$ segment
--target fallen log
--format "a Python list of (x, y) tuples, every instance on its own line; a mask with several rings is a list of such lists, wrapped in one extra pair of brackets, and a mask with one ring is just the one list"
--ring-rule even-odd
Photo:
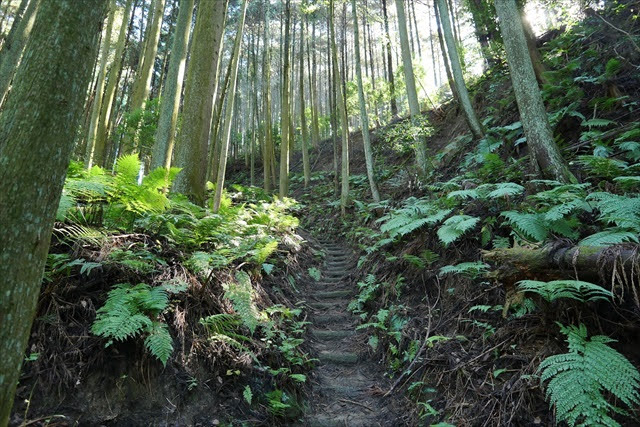
[(572, 279), (586, 281), (597, 284), (611, 290), (621, 301), (625, 299), (625, 295), (631, 294), (636, 306), (640, 308), (640, 246), (633, 244), (624, 244), (606, 247), (568, 246), (561, 247), (551, 246), (539, 249), (517, 248), (496, 249), (482, 252), (483, 259), (495, 268), (488, 276), (493, 279), (504, 284), (508, 293), (515, 291), (515, 283), (521, 280), (535, 280), (546, 281), (566, 279)]

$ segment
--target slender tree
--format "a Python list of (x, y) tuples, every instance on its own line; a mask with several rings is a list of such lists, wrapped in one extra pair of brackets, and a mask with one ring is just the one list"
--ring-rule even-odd
[(453, 33), (447, 4), (447, 0), (436, 0), (438, 12), (440, 16), (440, 22), (448, 55), (451, 65), (451, 69), (455, 86), (459, 101), (463, 109), (467, 123), (472, 133), (476, 139), (480, 139), (484, 136), (484, 132), (473, 108), (471, 101), (464, 79), (461, 65)]
[[(300, 120), (302, 143), (303, 166), (304, 184), (305, 188), (308, 187), (310, 180), (310, 174), (309, 145), (307, 124), (305, 108), (304, 87), (304, 48), (305, 18), (304, 15), (301, 19), (300, 38), (299, 43), (300, 47), (299, 52), (299, 97), (298, 97), (300, 105)], [(303, 1), (303, 7), (305, 4)]]
[(558, 147), (554, 140), (540, 92), (536, 79), (519, 13), (515, 0), (495, 0), (495, 5), (508, 62), (513, 86), (523, 127), (530, 153), (533, 169), (543, 176), (563, 182), (570, 182), (575, 180), (565, 163)]
[(107, 0), (41, 0), (32, 35), (26, 45), (24, 58), (16, 73), (13, 89), (7, 100), (7, 106), (0, 116), (0, 217), (3, 223), (0, 232), (0, 355), (0, 426), (7, 425), (37, 303), (55, 216), (63, 186), (74, 138), (81, 116), (87, 87), (97, 52), (99, 30), (105, 15)]
[[(113, 62), (110, 69), (106, 86), (103, 97), (103, 103), (98, 121), (92, 159), (92, 164), (100, 166), (105, 166), (105, 151), (108, 134), (109, 122), (113, 108), (118, 84), (122, 70), (123, 57), (127, 33), (133, 22), (133, 17), (131, 12), (133, 8), (134, 0), (126, 0), (121, 26), (116, 44)], [(127, 26), (127, 23), (131, 17), (131, 20)]]
[(385, 35), (385, 42), (387, 61), (387, 70), (388, 68), (387, 76), (389, 84), (391, 116), (395, 118), (398, 114), (398, 111), (396, 99), (395, 83), (394, 79), (392, 58), (391, 39), (389, 28), (389, 23), (387, 7), (387, 0), (382, 0), (382, 1)]
[(193, 35), (191, 58), (188, 65), (185, 89), (183, 112), (183, 120), (176, 148), (176, 166), (183, 168), (174, 184), (175, 190), (187, 195), (196, 203), (203, 204), (205, 199), (205, 190), (207, 167), (207, 153), (213, 113), (213, 104), (216, 94), (218, 70), (228, 0), (206, 1), (200, 3)]
[(97, 73), (97, 80), (94, 99), (92, 107), (91, 117), (88, 128), (87, 143), (85, 157), (85, 166), (90, 169), (93, 164), (93, 157), (100, 115), (103, 105), (103, 101), (104, 89), (107, 71), (107, 64), (110, 51), (111, 42), (111, 36), (115, 15), (117, 9), (115, 0), (110, 0), (109, 5), (109, 10), (106, 27), (102, 37), (101, 55)]
[(30, 0), (29, 4), (21, 17), (14, 25), (0, 53), (0, 105), (1, 107), (8, 91), (14, 75), (19, 64), (26, 44), (32, 29), (39, 5), (39, 0)]
[(363, 137), (363, 141), (367, 174), (373, 199), (376, 203), (380, 201), (380, 197), (374, 176), (374, 166), (369, 131), (369, 122), (365, 97), (364, 95), (359, 42), (360, 37), (359, 32), (357, 15), (356, 0), (351, 0), (353, 19), (355, 50), (355, 66), (358, 88), (358, 95), (360, 108), (361, 130)]
[(264, 187), (265, 191), (270, 192), (275, 185), (276, 179), (276, 169), (272, 135), (271, 89), (271, 49), (269, 37), (270, 33), (269, 29), (270, 21), (270, 0), (265, 0), (264, 5), (264, 29), (263, 38), (264, 42), (263, 73), (263, 121), (264, 133), (263, 156)]
[[(411, 54), (407, 31), (406, 18), (404, 8), (404, 0), (396, 0), (396, 5), (398, 20), (398, 28), (400, 37), (402, 58), (405, 78), (405, 82), (411, 118), (414, 126), (421, 126), (420, 121), (421, 113), (417, 94)], [(420, 172), (424, 174), (427, 168), (427, 153), (425, 141), (422, 136), (417, 136), (415, 140), (416, 163)]]
[[(227, 103), (227, 108), (222, 138), (222, 142), (220, 158), (220, 164), (217, 177), (215, 194), (213, 204), (213, 211), (217, 213), (221, 204), (225, 176), (226, 170), (227, 158), (231, 136), (231, 117), (234, 110), (234, 96), (229, 96)], [(241, 8), (232, 56), (231, 76), (229, 84), (230, 94), (235, 93), (237, 79), (239, 58), (241, 54), (241, 49), (246, 11), (248, 0), (243, 0)]]
[(334, 84), (337, 89), (336, 92), (337, 103), (340, 121), (342, 143), (341, 172), (341, 209), (342, 215), (346, 215), (346, 208), (348, 203), (349, 191), (349, 138), (348, 121), (342, 86), (340, 83), (341, 78), (338, 63), (337, 47), (335, 41), (334, 8), (334, 0), (330, 0), (329, 6), (330, 32), (330, 40), (332, 55), (332, 60), (334, 68)]
[(191, 27), (194, 4), (194, 0), (182, 0), (179, 4), (178, 20), (175, 31), (168, 72), (162, 98), (159, 120), (156, 135), (156, 139), (153, 150), (151, 167), (156, 168), (162, 166), (168, 169), (171, 164), (178, 115), (186, 65), (188, 43)]
[(290, 35), (291, 9), (290, 0), (286, 0), (285, 7), (284, 40), (283, 55), (283, 67), (282, 65), (283, 81), (281, 92), (281, 147), (280, 166), (279, 189), (279, 194), (281, 198), (288, 195), (289, 181), (289, 154), (290, 112), (289, 102), (290, 74)]

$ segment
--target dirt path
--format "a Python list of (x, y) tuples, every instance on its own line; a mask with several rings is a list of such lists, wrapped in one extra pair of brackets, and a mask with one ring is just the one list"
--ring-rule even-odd
[(320, 362), (316, 366), (316, 376), (309, 411), (304, 420), (304, 426), (401, 426), (406, 424), (392, 411), (390, 399), (383, 399), (382, 396), (389, 386), (380, 366), (365, 356), (364, 332), (356, 332), (357, 319), (346, 309), (357, 288), (348, 277), (355, 267), (352, 253), (343, 246), (336, 243), (324, 243), (322, 247), (327, 256), (320, 281), (307, 286), (305, 298), (311, 310), (311, 319), (312, 345)]

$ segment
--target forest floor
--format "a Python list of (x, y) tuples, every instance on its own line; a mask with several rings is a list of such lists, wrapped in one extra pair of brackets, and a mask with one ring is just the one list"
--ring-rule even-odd
[(311, 311), (311, 347), (317, 355), (319, 362), (315, 370), (315, 380), (309, 401), (310, 407), (302, 425), (313, 426), (395, 426), (402, 422), (397, 408), (392, 401), (383, 397), (389, 386), (382, 367), (366, 356), (366, 335), (363, 331), (358, 334), (356, 318), (347, 309), (356, 292), (353, 281), (355, 268), (354, 254), (342, 242), (323, 242), (321, 247), (326, 256), (325, 262), (319, 280), (306, 286), (301, 291)]

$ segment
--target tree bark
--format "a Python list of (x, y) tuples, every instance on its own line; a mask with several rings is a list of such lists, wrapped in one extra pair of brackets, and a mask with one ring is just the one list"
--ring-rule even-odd
[(86, 90), (97, 51), (98, 37), (106, 8), (107, 0), (41, 0), (32, 35), (26, 45), (24, 58), (16, 73), (14, 87), (7, 100), (7, 107), (0, 117), (0, 217), (2, 221), (0, 234), (0, 353), (0, 426), (7, 425), (40, 290), (54, 219), (62, 190), (75, 134), (81, 117)]
[(263, 115), (264, 137), (263, 161), (264, 187), (265, 191), (270, 192), (275, 185), (276, 179), (276, 171), (272, 135), (271, 91), (271, 50), (269, 36), (270, 12), (270, 0), (265, 0), (264, 33), (264, 50), (263, 73), (264, 77), (263, 82), (263, 107), (264, 111)]
[(304, 48), (305, 18), (302, 16), (301, 21), (300, 38), (299, 42), (300, 46), (299, 53), (300, 57), (299, 70), (299, 91), (300, 113), (300, 120), (302, 143), (303, 166), (304, 184), (305, 188), (307, 188), (310, 182), (310, 174), (309, 147), (307, 123), (306, 118), (304, 94)]
[(287, 0), (285, 7), (284, 42), (282, 55), (283, 59), (282, 74), (283, 72), (283, 83), (281, 89), (281, 141), (279, 189), (279, 196), (282, 198), (288, 195), (289, 185), (289, 154), (290, 112), (289, 100), (290, 74), (290, 33), (291, 11), (290, 0)]
[[(234, 110), (234, 104), (235, 96), (229, 96), (227, 103), (227, 107), (224, 127), (222, 137), (222, 142), (220, 158), (220, 165), (218, 171), (213, 207), (214, 213), (217, 213), (221, 204), (229, 145), (231, 137), (231, 117)], [(241, 49), (245, 18), (248, 0), (243, 0), (242, 6), (238, 20), (238, 24), (232, 57), (232, 70), (229, 84), (230, 94), (235, 94), (237, 79), (239, 58), (241, 53)]]
[(387, 8), (387, 0), (382, 0), (385, 33), (386, 37), (385, 44), (386, 48), (387, 60), (388, 77), (390, 97), (390, 105), (392, 118), (397, 117), (398, 115), (398, 111), (396, 99), (395, 86), (392, 61), (391, 40), (390, 36), (388, 15)]
[(182, 0), (179, 5), (178, 19), (175, 31), (168, 71), (165, 85), (162, 95), (162, 101), (155, 142), (153, 150), (151, 167), (154, 169), (163, 166), (168, 169), (171, 165), (177, 121), (181, 97), (186, 64), (188, 43), (190, 35), (194, 4), (194, 0)]
[(367, 174), (373, 199), (375, 203), (380, 201), (380, 197), (374, 175), (374, 164), (371, 146), (369, 130), (369, 123), (366, 102), (364, 94), (361, 64), (359, 38), (360, 38), (357, 17), (356, 0), (351, 0), (354, 30), (356, 74), (358, 86), (358, 94), (360, 107), (361, 129), (363, 137), (363, 141)]
[(337, 49), (335, 41), (334, 10), (334, 0), (330, 0), (329, 7), (330, 31), (330, 40), (332, 55), (332, 60), (334, 68), (334, 85), (338, 88), (336, 96), (341, 124), (342, 152), (341, 163), (341, 210), (343, 217), (346, 213), (346, 208), (348, 203), (349, 191), (349, 140), (348, 121), (342, 88), (340, 84), (340, 72), (338, 68), (338, 60)]
[(495, 7), (499, 18), (501, 31), (514, 90), (528, 147), (530, 148), (531, 158), (533, 168), (545, 177), (563, 182), (576, 181), (565, 164), (559, 149), (554, 140), (537, 82), (529, 54), (522, 24), (515, 0), (495, 0)]
[(111, 35), (113, 28), (113, 24), (117, 7), (115, 0), (110, 0), (109, 8), (110, 9), (105, 30), (102, 41), (101, 56), (97, 72), (97, 80), (95, 92), (95, 96), (92, 107), (90, 123), (89, 121), (85, 158), (85, 165), (88, 170), (93, 166), (93, 158), (100, 114), (103, 108), (104, 91), (105, 85), (107, 63), (109, 55)]
[(226, 13), (228, 0), (200, 2), (191, 46), (192, 52), (188, 66), (183, 107), (183, 120), (176, 149), (176, 166), (183, 168), (174, 184), (174, 189), (186, 195), (198, 204), (204, 204), (206, 193), (207, 153), (213, 113), (213, 101), (216, 95), (218, 73)]
[[(39, 6), (40, 0), (31, 0), (19, 21), (14, 24), (8, 37), (2, 49), (0, 57), (0, 107), (2, 106), (9, 90), (10, 85), (21, 59), (25, 46), (30, 35)], [(15, 27), (15, 34), (13, 31)]]
[[(421, 113), (417, 93), (410, 48), (407, 31), (406, 18), (404, 8), (404, 0), (396, 0), (396, 4), (398, 19), (398, 28), (400, 37), (402, 58), (403, 62), (406, 88), (409, 105), (410, 115), (414, 126), (421, 127), (420, 119)], [(427, 169), (427, 157), (426, 142), (422, 136), (417, 136), (415, 140), (416, 164), (421, 174), (425, 173)]]
[(452, 30), (447, 3), (447, 0), (436, 0), (438, 6), (437, 8), (440, 16), (440, 20), (450, 62), (454, 82), (460, 103), (463, 109), (467, 123), (474, 137), (478, 140), (484, 138), (484, 131), (477, 117), (470, 98), (464, 79), (461, 64)]

